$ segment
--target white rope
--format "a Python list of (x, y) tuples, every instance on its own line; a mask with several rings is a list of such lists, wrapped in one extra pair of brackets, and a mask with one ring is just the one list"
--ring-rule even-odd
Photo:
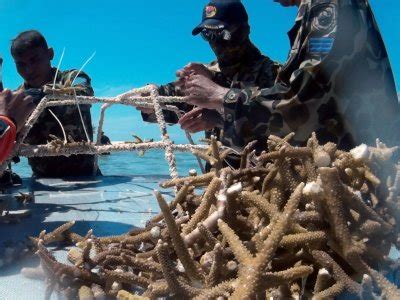
[(75, 81), (80, 74), (89, 62), (93, 59), (96, 54), (96, 52), (95, 52), (87, 59), (79, 70), (78, 72), (71, 83), (71, 87), (72, 87)]
[(136, 151), (147, 151), (157, 149), (165, 150), (165, 149), (169, 148), (174, 151), (181, 152), (192, 152), (196, 150), (207, 150), (209, 146), (203, 145), (175, 144), (170, 144), (163, 142), (156, 142), (136, 143), (130, 142), (118, 143), (114, 143), (111, 145), (97, 145), (93, 143), (80, 142), (76, 143), (69, 143), (65, 145), (62, 142), (58, 144), (57, 142), (53, 141), (45, 145), (37, 145), (33, 146), (24, 144), (20, 147), (19, 156), (28, 157), (42, 157), (67, 156), (81, 154), (94, 155), (98, 155), (106, 153), (116, 153)]
[(54, 78), (53, 85), (53, 89), (55, 89), (56, 82), (59, 70), (60, 70), (61, 64), (64, 57), (65, 52), (65, 48), (64, 46), (62, 53), (62, 54), (58, 63), (58, 64)]
[(74, 89), (73, 91), (76, 104), (80, 118), (81, 123), (83, 127), (84, 131), (87, 141), (88, 142), (90, 142), (91, 141), (86, 128), (81, 111), (80, 106), (77, 100), (76, 101), (77, 96), (76, 94), (76, 90)]
[[(181, 103), (186, 101), (185, 97), (175, 97), (159, 96), (157, 88), (150, 85), (140, 88), (134, 89), (126, 93), (113, 97), (103, 97), (77, 96), (75, 90), (66, 88), (57, 90), (49, 88), (45, 89), (45, 93), (49, 93), (42, 100), (31, 115), (20, 133), (11, 157), (17, 156), (34, 157), (67, 156), (79, 154), (98, 155), (105, 153), (135, 151), (147, 151), (153, 149), (161, 149), (165, 151), (165, 158), (168, 163), (170, 174), (172, 178), (177, 178), (179, 175), (177, 170), (176, 159), (174, 152), (190, 152), (209, 149), (207, 145), (195, 145), (189, 134), (187, 136), (191, 144), (185, 144), (175, 145), (168, 135), (167, 128), (164, 118), (163, 110), (168, 110), (179, 113), (179, 109), (175, 106), (170, 104), (177, 103)], [(64, 137), (64, 141), (58, 140), (52, 141), (45, 145), (23, 145), (23, 142), (31, 129), (42, 113), (46, 108), (50, 107), (70, 105), (81, 104), (93, 104), (97, 103), (103, 103), (101, 115), (99, 122), (99, 130), (96, 142), (91, 142), (85, 127), (85, 133), (88, 141), (69, 143), (64, 129), (60, 121), (51, 110), (50, 111), (60, 125), (62, 129)], [(102, 130), (105, 118), (105, 109), (114, 104), (119, 104), (137, 107), (147, 107), (154, 108), (157, 120), (161, 133), (162, 140), (158, 142), (128, 143), (114, 143), (111, 145), (99, 145)], [(10, 159), (1, 165), (0, 169), (0, 173), (4, 171)], [(79, 109), (82, 124), (83, 118)], [(72, 95), (66, 95), (62, 93), (72, 93)], [(81, 69), (91, 60), (89, 59)], [(149, 96), (140, 96), (144, 94)]]
[(58, 117), (57, 117), (51, 109), (48, 109), (49, 111), (56, 120), (60, 126), (61, 129), (63, 134), (64, 139), (64, 143), (67, 144), (68, 140), (67, 139), (66, 133), (62, 124)]

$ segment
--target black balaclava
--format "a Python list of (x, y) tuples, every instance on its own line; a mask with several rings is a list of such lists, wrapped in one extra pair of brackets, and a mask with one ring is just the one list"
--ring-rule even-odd
[(230, 77), (237, 73), (241, 68), (243, 64), (249, 61), (253, 57), (260, 55), (260, 51), (254, 46), (250, 40), (249, 36), (250, 32), (250, 26), (246, 23), (238, 26), (234, 31), (230, 40), (224, 40), (222, 39), (210, 41), (209, 43), (212, 49), (216, 56), (222, 73), (227, 76)]

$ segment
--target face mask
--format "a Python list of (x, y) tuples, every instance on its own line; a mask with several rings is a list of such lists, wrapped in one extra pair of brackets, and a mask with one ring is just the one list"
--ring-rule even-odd
[(207, 38), (212, 49), (217, 57), (220, 64), (228, 65), (235, 64), (240, 61), (244, 52), (248, 46), (249, 38), (249, 26), (237, 26), (236, 28), (220, 30), (215, 31), (207, 34)]

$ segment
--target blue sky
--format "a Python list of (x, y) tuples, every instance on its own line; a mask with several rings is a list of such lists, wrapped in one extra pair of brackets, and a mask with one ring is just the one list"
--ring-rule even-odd
[[(97, 96), (112, 96), (129, 89), (149, 83), (161, 84), (173, 80), (175, 71), (190, 61), (200, 61), (207, 62), (213, 59), (213, 55), (208, 46), (200, 37), (192, 37), (191, 29), (200, 22), (202, 8), (207, 1), (189, 0), (155, 0), (151, 1), (135, 0), (71, 0), (67, 1), (47, 0), (0, 0), (0, 55), (4, 57), (3, 79), (6, 87), (16, 88), (21, 82), (9, 53), (10, 40), (23, 30), (38, 29), (45, 35), (50, 45), (55, 49), (56, 55), (54, 63), (56, 65), (63, 48), (67, 48), (61, 69), (79, 68), (90, 55), (96, 51), (96, 55), (85, 70), (91, 76)], [(252, 27), (252, 39), (259, 48), (274, 60), (285, 61), (289, 46), (286, 32), (291, 28), (296, 8), (282, 8), (271, 0), (244, 0), (248, 10)], [(390, 0), (370, 0), (387, 46), (398, 87), (400, 78), (400, 26), (398, 22), (400, 15), (400, 1)], [(106, 130), (121, 132), (119, 124), (135, 122), (139, 127), (135, 130), (144, 131), (148, 136), (157, 137), (157, 132), (152, 129), (147, 129), (147, 125), (138, 124), (138, 114), (131, 109), (115, 108), (109, 117), (119, 118), (120, 123), (107, 124)], [(121, 134), (115, 138), (126, 138)]]

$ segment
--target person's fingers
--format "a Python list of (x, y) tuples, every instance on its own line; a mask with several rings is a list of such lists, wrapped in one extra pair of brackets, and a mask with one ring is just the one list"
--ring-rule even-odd
[(184, 130), (188, 130), (188, 128), (193, 127), (196, 122), (196, 120), (192, 119), (190, 119), (184, 122), (180, 123), (181, 128)]
[(188, 130), (187, 129), (192, 127), (196, 125), (200, 120), (201, 122), (201, 118), (195, 117), (197, 118), (194, 118), (188, 119), (180, 123), (182, 129)]
[(185, 87), (188, 88), (194, 86), (195, 81), (193, 77), (194, 76), (188, 76), (185, 80)]
[(188, 113), (187, 113), (180, 118), (178, 122), (180, 124), (182, 124), (194, 118), (201, 116), (201, 110), (199, 110), (195, 109)]
[(194, 96), (197, 94), (195, 93), (196, 89), (195, 88), (191, 86), (192, 87), (186, 87), (185, 92), (186, 95), (190, 96)]
[(201, 78), (203, 76), (195, 73), (191, 73), (190, 76), (188, 76), (187, 82), (189, 82), (193, 83), (199, 81)]
[(194, 108), (189, 112), (184, 115), (190, 117), (195, 117), (202, 113), (202, 109), (197, 107), (195, 108)]
[(0, 95), (3, 97), (4, 101), (8, 103), (12, 98), (12, 91), (8, 89), (6, 89), (2, 91)]
[(21, 95), (22, 101), (24, 104), (29, 105), (34, 104), (34, 100), (32, 96), (26, 95)]
[(192, 126), (189, 126), (186, 130), (191, 133), (195, 133), (206, 130), (206, 124), (203, 122), (199, 122), (192, 124)]
[(141, 107), (137, 107), (135, 108), (143, 113), (148, 114), (154, 113), (154, 109), (150, 108)]
[(181, 78), (187, 75), (186, 74), (186, 73), (184, 69), (180, 69), (176, 71), (176, 76)]
[(33, 100), (34, 99), (30, 96), (26, 95), (26, 93), (22, 91), (17, 91), (13, 93), (12, 100), (18, 102), (23, 102), (28, 101), (32, 102)]
[(180, 78), (174, 82), (175, 87), (176, 87), (180, 89), (184, 89), (185, 85), (185, 80), (184, 78)]

